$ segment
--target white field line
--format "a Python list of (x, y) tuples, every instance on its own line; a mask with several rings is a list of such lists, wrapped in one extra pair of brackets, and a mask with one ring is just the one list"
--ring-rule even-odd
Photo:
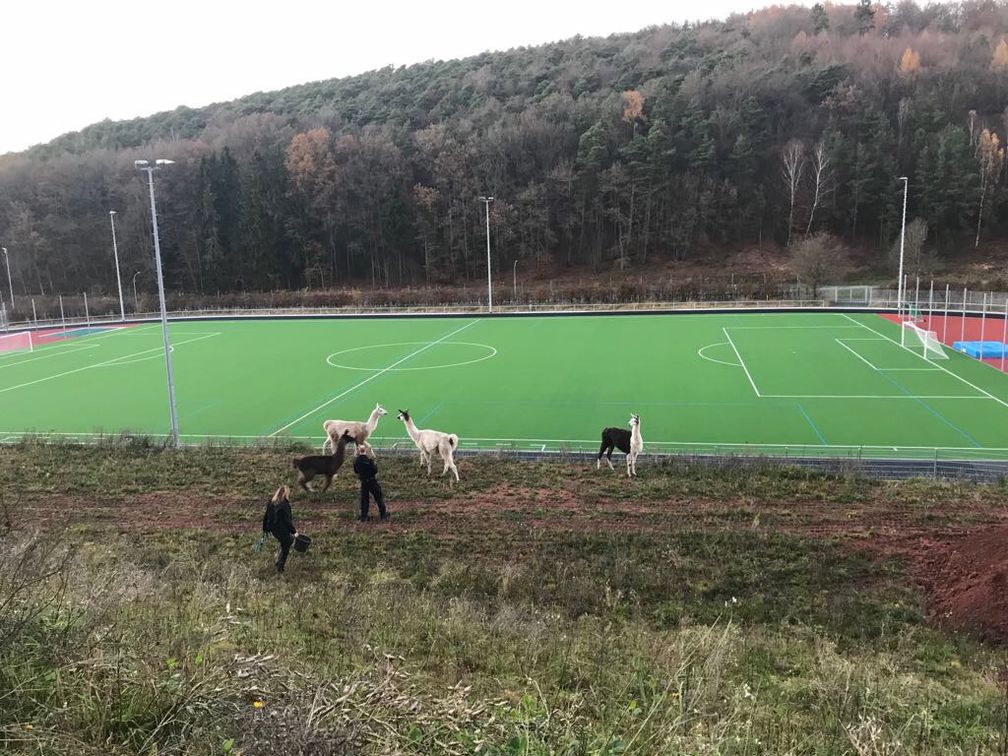
[(975, 395), (971, 396), (957, 395), (768, 395), (764, 394), (760, 398), (785, 399), (862, 399), (885, 400), (915, 400), (930, 399), (953, 400), (982, 400), (986, 401), (988, 397)]
[[(645, 447), (649, 445), (667, 447), (766, 449), (829, 448), (855, 450), (894, 450), (892, 445), (811, 444), (806, 442), (786, 443), (764, 443), (657, 441), (645, 439)], [(125, 434), (139, 436), (146, 435), (155, 436), (168, 434), (148, 433), (130, 430), (121, 432), (76, 432), (54, 431), (42, 433), (29, 431), (0, 431), (3, 441), (20, 439), (25, 436), (98, 437), (110, 437)], [(598, 444), (600, 439), (565, 439), (466, 437), (460, 440), (460, 446), (479, 441), (506, 443), (521, 443), (539, 448), (543, 443), (574, 444)], [(1008, 452), (1008, 447), (944, 447), (897, 445), (897, 450), (950, 451), (968, 451), (975, 455), (979, 452)], [(235, 434), (180, 434), (180, 438), (197, 439), (254, 439), (264, 440), (264, 436)], [(402, 443), (406, 449), (412, 447), (412, 441), (407, 437), (371, 436), (374, 441)], [(303, 435), (288, 438), (312, 441), (314, 436)]]
[(479, 322), (479, 320), (473, 320), (464, 326), (432, 342), (426, 344), (422, 347), (379, 371), (327, 401), (305, 413), (301, 416), (281, 427), (268, 436), (272, 438), (301, 421), (380, 376), (420, 353)]
[(804, 326), (745, 326), (731, 325), (732, 330), (783, 330), (800, 329), (804, 330), (809, 329), (823, 329), (827, 330), (842, 329), (853, 329), (855, 326), (840, 326), (826, 325)]
[(697, 352), (698, 356), (703, 359), (720, 364), (736, 367), (740, 367), (739, 363), (732, 363), (706, 356), (703, 352), (710, 348), (718, 346), (727, 345), (729, 342), (722, 342), (720, 343), (710, 344), (700, 348)]
[(989, 398), (1008, 408), (1008, 403), (1003, 400), (996, 397), (941, 365), (927, 361), (926, 358), (907, 348), (898, 342), (882, 333), (862, 323), (851, 318), (845, 313), (838, 313), (843, 317), (876, 334), (883, 337), (912, 354), (923, 360), (954, 377)]
[(740, 365), (743, 369), (757, 397), (762, 397), (754, 382), (737, 348), (728, 333), (727, 328), (721, 328), (736, 354)]
[[(115, 365), (117, 362), (135, 357), (159, 350), (163, 350), (163, 344), (159, 346), (131, 354), (119, 356), (102, 362), (96, 363), (60, 373), (48, 376), (32, 381), (0, 389), (0, 393), (4, 393), (48, 381), (53, 380), (87, 370), (109, 365)], [(197, 341), (203, 340), (219, 334), (212, 334), (178, 342), (175, 346), (179, 346)]]
[(840, 339), (834, 339), (838, 344), (846, 349), (874, 370), (879, 372), (879, 368), (877, 367), (855, 350), (847, 345)]
[(42, 356), (27, 359), (16, 362), (6, 362), (0, 363), (0, 369), (35, 362), (42, 360), (65, 355), (96, 348), (101, 345), (93, 344), (79, 347), (74, 349), (54, 352), (50, 352)]
[[(41, 352), (52, 353), (69, 353), (69, 349), (64, 348), (74, 346), (79, 342), (86, 339), (89, 345), (101, 339), (124, 334), (131, 331), (144, 329), (150, 326), (139, 326), (137, 327), (118, 327), (93, 334), (86, 334), (50, 343), (42, 344), (33, 349), (32, 354), (37, 354)], [(7, 358), (15, 356), (14, 352), (7, 354), (0, 354), (0, 362), (6, 362)]]

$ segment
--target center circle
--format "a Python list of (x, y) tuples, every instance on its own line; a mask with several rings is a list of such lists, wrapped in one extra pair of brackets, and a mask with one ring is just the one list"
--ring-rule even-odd
[[(400, 342), (376, 344), (350, 348), (335, 352), (327, 356), (326, 363), (333, 367), (351, 370), (374, 372), (414, 371), (457, 367), (477, 363), (492, 358), (497, 354), (497, 350), (491, 346), (477, 343), (449, 341), (433, 343), (422, 342)], [(405, 362), (414, 355), (400, 357), (398, 361), (393, 361), (390, 366), (379, 366), (375, 367), (346, 364), (342, 355), (400, 346), (426, 346), (430, 348), (415, 351), (419, 355), (435, 351), (439, 346), (468, 347), (480, 350), (484, 353), (472, 359), (463, 360), (447, 363), (428, 365), (416, 367), (397, 367), (398, 362)]]

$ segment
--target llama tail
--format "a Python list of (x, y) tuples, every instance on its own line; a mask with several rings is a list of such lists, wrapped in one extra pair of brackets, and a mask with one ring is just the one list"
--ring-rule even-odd
[(452, 448), (457, 448), (459, 439), (456, 434), (449, 434), (449, 442)]

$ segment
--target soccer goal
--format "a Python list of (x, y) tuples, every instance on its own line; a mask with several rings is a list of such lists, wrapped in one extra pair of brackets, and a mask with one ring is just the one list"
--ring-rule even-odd
[(15, 351), (33, 351), (33, 341), (31, 331), (25, 331), (8, 334), (0, 334), (0, 353)]
[(903, 321), (901, 332), (901, 345), (929, 360), (938, 359), (949, 359), (934, 331), (927, 331), (911, 321)]

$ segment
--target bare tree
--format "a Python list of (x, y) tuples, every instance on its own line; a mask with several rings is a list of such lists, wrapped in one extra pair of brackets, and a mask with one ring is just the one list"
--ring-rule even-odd
[(817, 296), (818, 287), (829, 279), (844, 273), (849, 266), (849, 254), (842, 242), (832, 235), (825, 233), (818, 233), (800, 240), (791, 248), (791, 260), (792, 268), (799, 280), (812, 288), (813, 297)]
[(783, 168), (783, 176), (789, 192), (789, 209), (787, 246), (790, 246), (794, 221), (794, 214), (797, 194), (804, 168), (804, 144), (799, 140), (795, 139), (789, 141), (784, 147), (782, 152)]
[(813, 200), (805, 235), (807, 236), (811, 233), (815, 212), (821, 200), (832, 190), (831, 159), (823, 142), (819, 142), (814, 148), (812, 166), (812, 172), (814, 184)]

